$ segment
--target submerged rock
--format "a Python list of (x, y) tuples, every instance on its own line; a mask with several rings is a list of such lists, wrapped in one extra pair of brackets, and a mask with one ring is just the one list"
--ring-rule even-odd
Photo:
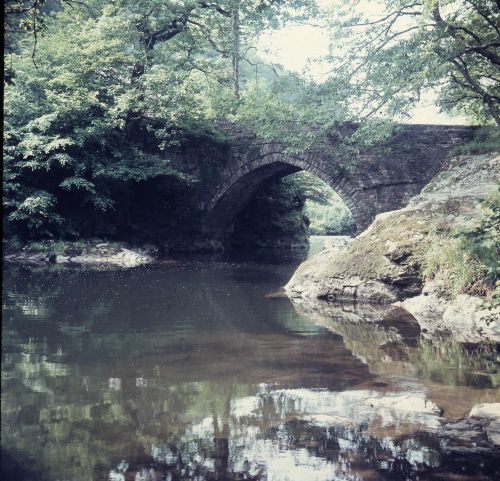
[(493, 418), (500, 419), (500, 402), (498, 403), (484, 403), (476, 405), (472, 408), (469, 414), (469, 418), (470, 417)]

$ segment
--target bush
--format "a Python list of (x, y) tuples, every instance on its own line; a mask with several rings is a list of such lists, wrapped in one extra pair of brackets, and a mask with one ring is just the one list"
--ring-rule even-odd
[(500, 128), (497, 126), (484, 126), (477, 130), (473, 140), (470, 143), (456, 147), (451, 150), (451, 155), (472, 154), (481, 154), (500, 151)]
[(443, 282), (448, 293), (452, 297), (460, 293), (465, 293), (483, 295), (491, 294), (493, 303), (495, 296), (492, 291), (496, 287), (497, 291), (500, 275), (500, 184), (497, 188), (479, 203), (483, 214), (479, 221), (468, 226), (451, 233), (447, 238), (442, 235), (434, 237), (424, 255), (422, 272), (425, 279), (439, 278)]

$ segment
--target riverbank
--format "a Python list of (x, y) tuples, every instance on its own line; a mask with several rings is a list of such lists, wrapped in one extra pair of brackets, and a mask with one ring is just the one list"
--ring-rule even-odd
[(123, 242), (113, 242), (100, 239), (89, 239), (77, 241), (54, 241), (50, 240), (31, 242), (21, 245), (5, 243), (3, 251), (3, 258), (4, 262), (31, 268), (58, 266), (64, 268), (75, 268), (82, 267), (101, 270), (131, 268), (155, 263), (159, 263), (178, 258), (211, 256), (217, 258), (227, 254), (244, 255), (248, 253), (252, 258), (255, 254), (267, 256), (273, 253), (279, 253), (279, 258), (300, 257), (299, 261), (304, 259), (310, 247), (315, 252), (321, 250), (323, 243), (323, 237), (318, 242), (313, 235), (311, 243), (303, 243), (293, 244), (274, 240), (265, 245), (259, 243), (251, 248), (243, 246), (234, 247), (228, 246), (218, 239), (195, 237), (187, 239), (179, 239), (174, 242), (166, 242), (159, 246), (149, 243), (140, 245)]
[(98, 240), (89, 240), (72, 242), (52, 241), (35, 242), (28, 244), (19, 249), (11, 249), (4, 252), (4, 262), (34, 267), (40, 267), (52, 265), (59, 265), (67, 267), (90, 267), (99, 269), (114, 268), (129, 268), (152, 263), (158, 258), (159, 251), (156, 246), (147, 244), (141, 247), (132, 247), (123, 243), (115, 243)]
[[(407, 207), (378, 215), (369, 228), (343, 247), (327, 248), (301, 265), (284, 288), (290, 297), (310, 300), (349, 301), (400, 305), (413, 315), (427, 331), (438, 332), (449, 331), (465, 340), (500, 339), (500, 309), (491, 302), (491, 286), (479, 283), (468, 285), (466, 290), (459, 283), (458, 274), (440, 260), (435, 261), (448, 247), (447, 243), (453, 239), (459, 229), (475, 225), (486, 216), (478, 202), (495, 191), (500, 175), (500, 156), (496, 154), (465, 155), (452, 158), (442, 170), (419, 194), (410, 199)], [(473, 267), (473, 258), (457, 260), (464, 264), (463, 270)]]

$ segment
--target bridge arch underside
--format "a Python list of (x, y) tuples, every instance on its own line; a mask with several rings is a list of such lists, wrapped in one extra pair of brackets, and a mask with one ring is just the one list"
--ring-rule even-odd
[(212, 197), (207, 210), (206, 225), (208, 229), (214, 232), (224, 233), (228, 230), (238, 215), (248, 203), (259, 188), (268, 182), (304, 170), (309, 172), (322, 180), (334, 190), (339, 195), (350, 210), (355, 220), (358, 231), (365, 228), (372, 221), (372, 216), (365, 211), (352, 195), (356, 192), (342, 175), (331, 176), (321, 171), (317, 168), (300, 161), (294, 163), (278, 161), (252, 168), (248, 166), (242, 171), (235, 172), (226, 178), (217, 191)]

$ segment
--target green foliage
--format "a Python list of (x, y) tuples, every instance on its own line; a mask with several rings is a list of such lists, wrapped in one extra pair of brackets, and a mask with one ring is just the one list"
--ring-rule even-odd
[(49, 193), (44, 191), (35, 191), (28, 195), (20, 202), (16, 205), (16, 209), (8, 215), (8, 219), (13, 223), (22, 223), (31, 231), (37, 232), (42, 235), (50, 233), (52, 228), (60, 226), (63, 220), (61, 216), (52, 210), (56, 202), (55, 197)]
[(233, 118), (251, 126), (261, 137), (280, 142), (290, 155), (318, 150), (330, 152), (334, 157), (344, 157), (347, 161), (346, 168), (355, 169), (355, 156), (361, 153), (380, 146), (393, 134), (394, 126), (390, 118), (368, 118), (360, 116), (353, 108), (353, 102), (347, 93), (337, 86), (332, 87), (329, 83), (318, 84), (306, 80), (294, 74), (284, 73), (279, 79), (272, 83), (266, 91), (259, 93), (250, 89), (243, 94), (238, 112)]
[[(423, 266), (423, 276), (428, 279), (437, 278), (443, 282), (449, 295), (453, 296), (463, 292), (484, 295), (492, 291), (500, 278), (500, 188), (498, 188), (479, 203), (483, 214), (481, 220), (475, 224), (463, 228), (448, 236), (435, 236), (424, 255)], [(496, 302), (499, 293), (495, 293), (492, 302)]]
[(87, 224), (96, 222), (99, 212), (115, 208), (115, 202), (109, 180), (119, 178), (124, 184), (171, 176), (185, 182), (186, 177), (171, 167), (160, 155), (160, 151), (153, 146), (150, 153), (144, 153), (143, 138), (145, 127), (134, 137), (126, 123), (131, 106), (140, 103), (140, 94), (130, 82), (130, 69), (137, 57), (129, 47), (133, 40), (127, 19), (114, 13), (107, 5), (97, 20), (83, 13), (64, 10), (56, 15), (47, 25), (46, 35), (38, 40), (37, 68), (33, 63), (28, 49), (13, 57), (16, 74), (15, 83), (5, 86), (5, 109), (4, 210), (9, 229), (23, 237), (76, 236), (84, 229), (83, 218)]
[[(310, 149), (328, 149), (349, 159), (346, 168), (356, 168), (352, 159), (363, 150), (379, 148), (393, 131), (392, 120), (406, 116), (425, 88), (445, 84), (441, 100), (444, 109), (457, 108), (490, 122), (498, 97), (497, 66), (492, 51), (494, 23), (498, 12), (491, 0), (470, 0), (464, 16), (458, 8), (445, 15), (436, 1), (411, 7), (402, 0), (385, 0), (388, 17), (358, 29), (363, 17), (350, 1), (326, 18), (336, 49), (329, 57), (333, 72), (321, 84), (287, 72), (277, 66), (265, 64), (255, 53), (255, 39), (262, 31), (318, 17), (317, 2), (272, 0), (169, 1), (159, 0), (88, 1), (8, 0), (6, 7), (8, 33), (6, 50), (4, 150), (4, 227), (7, 234), (27, 239), (140, 234), (146, 221), (159, 228), (158, 237), (196, 219), (197, 205), (193, 190), (214, 176), (212, 165), (187, 166), (183, 160), (183, 148), (194, 138), (215, 138), (214, 119), (247, 123), (262, 137), (280, 141), (291, 155)], [(353, 223), (346, 212), (331, 206), (320, 215), (320, 206), (309, 207), (311, 217), (323, 215), (332, 230), (347, 230)], [(298, 184), (282, 184), (284, 190), (302, 189), (302, 197), (311, 199), (321, 191), (303, 181)], [(482, 48), (472, 44), (468, 29), (486, 43)], [(481, 85), (465, 94), (468, 75)], [(490, 147), (490, 140), (478, 139), (476, 148)], [(446, 6), (461, 6), (464, 0), (446, 0)]]
[(264, 88), (273, 76), (263, 75), (259, 85), (253, 76), (254, 68), (267, 69), (253, 53), (251, 47), (255, 34), (265, 28), (275, 28), (314, 10), (314, 6), (301, 0), (288, 1), (285, 9), (283, 1), (258, 2), (243, 0), (167, 2), (162, 0), (63, 2), (18, 0), (7, 3), (7, 23), (16, 31), (9, 39), (6, 59), (10, 69), (5, 88), (4, 187), (4, 226), (7, 235), (17, 235), (24, 239), (131, 235), (131, 229), (138, 235), (144, 230), (139, 224), (147, 221), (163, 233), (196, 218), (197, 210), (192, 190), (197, 180), (190, 172), (201, 172), (210, 168), (185, 166), (175, 153), (194, 137), (215, 135), (211, 126), (215, 117), (229, 117), (239, 107), (238, 92), (234, 92), (235, 79), (242, 90), (254, 83), (257, 88)]
[(500, 152), (500, 128), (493, 126), (485, 126), (478, 129), (473, 140), (467, 144), (453, 148), (449, 155), (474, 154), (480, 154), (492, 152)]
[(423, 276), (427, 279), (438, 279), (443, 282), (444, 286), (443, 293), (451, 298), (461, 293), (484, 294), (486, 290), (484, 283), (484, 273), (478, 260), (465, 249), (463, 243), (458, 239), (437, 236), (432, 238), (430, 246), (426, 252), (424, 257), (423, 268)]
[(313, 202), (321, 205), (325, 205), (329, 203), (333, 191), (326, 183), (317, 177), (305, 171), (301, 171), (288, 177), (287, 181), (289, 186), (293, 186), (295, 188), (299, 188), (302, 195), (307, 201)]
[(353, 234), (356, 230), (356, 225), (354, 220), (350, 211), (338, 194), (333, 191), (326, 183), (311, 174), (305, 172), (301, 172), (292, 176), (293, 180), (299, 187), (305, 199), (304, 213), (309, 221), (309, 233), (313, 235), (348, 235)]
[[(31, 242), (24, 248), (31, 253), (40, 253), (45, 254), (52, 253), (58, 255), (78, 255), (91, 245), (95, 245), (102, 241), (97, 240), (89, 241), (73, 241), (69, 242), (61, 241), (48, 240), (42, 241)], [(107, 245), (111, 246), (113, 244), (107, 243)]]
[(270, 183), (259, 190), (237, 219), (232, 239), (233, 245), (290, 246), (307, 245), (307, 234), (318, 235), (349, 235), (355, 232), (356, 226), (351, 213), (340, 197), (324, 182), (307, 172), (299, 172)]
[(333, 194), (326, 205), (324, 205), (309, 201), (306, 202), (304, 212), (310, 221), (309, 232), (312, 235), (352, 235), (356, 230), (356, 225), (351, 213), (342, 200), (337, 195)]
[(493, 0), (431, 0), (420, 3), (407, 0), (381, 0), (376, 3), (378, 9), (376, 14), (362, 4), (345, 1), (339, 7), (330, 11), (329, 24), (332, 37), (330, 57), (331, 73), (324, 86), (336, 100), (335, 105), (347, 105), (352, 115), (361, 119), (375, 117), (408, 118), (412, 108), (431, 90), (439, 94), (438, 103), (445, 112), (464, 114), (475, 121), (500, 123), (500, 85), (498, 81), (500, 70), (500, 59), (498, 55), (500, 15), (499, 4)]

